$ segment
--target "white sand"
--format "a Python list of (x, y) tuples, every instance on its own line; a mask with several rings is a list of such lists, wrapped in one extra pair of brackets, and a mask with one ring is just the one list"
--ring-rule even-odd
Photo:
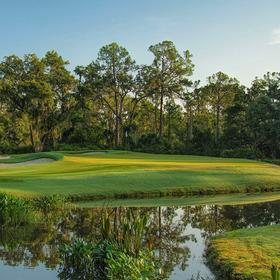
[(5, 159), (10, 159), (10, 156), (8, 156), (0, 155), (0, 160)]
[(23, 162), (15, 163), (0, 163), (0, 168), (9, 168), (13, 167), (28, 166), (38, 164), (44, 164), (53, 162), (55, 160), (48, 158), (39, 158), (41, 159), (37, 159)]

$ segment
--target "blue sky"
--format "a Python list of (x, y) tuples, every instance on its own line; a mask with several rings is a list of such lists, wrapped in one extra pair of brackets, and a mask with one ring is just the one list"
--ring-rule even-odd
[(22, 55), (28, 53), (34, 52), (41, 56), (48, 50), (53, 49), (57, 51), (66, 59), (70, 60), (72, 69), (77, 65), (85, 65), (95, 58), (100, 47), (113, 41), (117, 42), (126, 47), (138, 64), (149, 63), (152, 57), (147, 50), (150, 45), (163, 40), (172, 40), (180, 51), (189, 49), (193, 55), (195, 67), (194, 79), (199, 79), (203, 81), (211, 74), (221, 70), (237, 78), (247, 86), (255, 76), (261, 76), (268, 71), (280, 71), (280, 0), (274, 0), (141, 0), (44, 0), (0, 0), (0, 58), (10, 54)]

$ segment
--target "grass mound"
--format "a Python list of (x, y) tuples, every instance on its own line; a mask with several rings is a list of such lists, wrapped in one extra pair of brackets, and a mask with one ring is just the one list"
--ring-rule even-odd
[(217, 273), (219, 279), (250, 280), (271, 280), (271, 269), (272, 265), (280, 266), (280, 225), (271, 225), (273, 226), (268, 226), (251, 229), (243, 229), (225, 233), (224, 235), (214, 238), (210, 245), (208, 255), (209, 263)]

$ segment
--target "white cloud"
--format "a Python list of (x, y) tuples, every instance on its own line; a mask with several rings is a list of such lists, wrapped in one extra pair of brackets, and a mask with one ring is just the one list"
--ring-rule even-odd
[(277, 28), (273, 30), (272, 33), (272, 40), (268, 43), (271, 45), (280, 45), (280, 28)]

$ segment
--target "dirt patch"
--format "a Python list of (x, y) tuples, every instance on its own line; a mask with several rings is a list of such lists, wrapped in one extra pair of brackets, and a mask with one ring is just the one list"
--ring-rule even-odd
[(23, 162), (15, 163), (0, 163), (0, 168), (5, 168), (20, 167), (33, 165), (38, 164), (45, 164), (53, 162), (55, 160), (48, 158), (39, 158), (41, 159), (37, 159)]

